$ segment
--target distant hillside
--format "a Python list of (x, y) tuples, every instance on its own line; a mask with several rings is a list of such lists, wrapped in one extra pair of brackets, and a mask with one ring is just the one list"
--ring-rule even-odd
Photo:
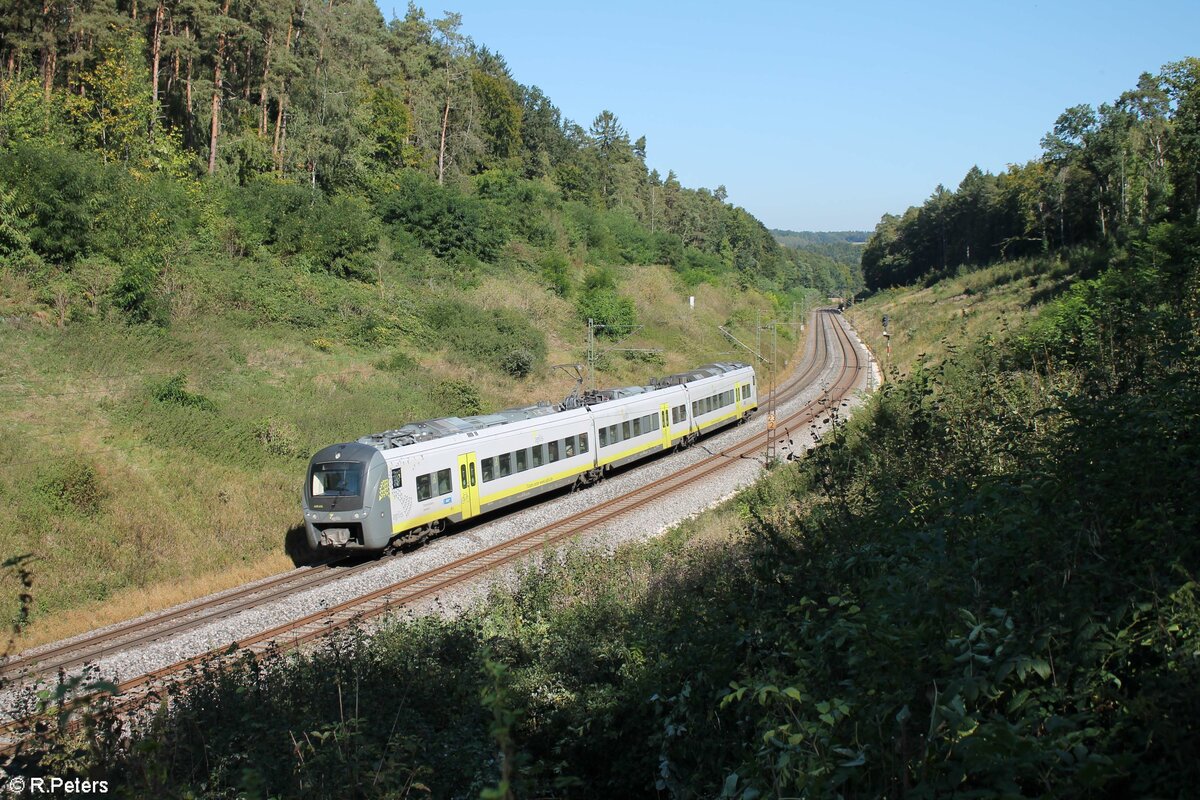
[(839, 263), (856, 266), (860, 263), (862, 248), (870, 235), (870, 231), (836, 231), (830, 232), (798, 231), (771, 229), (770, 234), (783, 246), (792, 249), (810, 251), (827, 257)]

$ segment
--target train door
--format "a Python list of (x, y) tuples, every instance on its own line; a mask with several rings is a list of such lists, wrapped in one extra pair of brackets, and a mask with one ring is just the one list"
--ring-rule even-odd
[(668, 404), (661, 404), (660, 409), (662, 440), (662, 445), (663, 449), (669, 449), (671, 445), (670, 420), (670, 409)]
[(735, 394), (736, 410), (739, 415), (743, 412), (743, 404), (742, 400), (744, 391), (744, 385), (740, 384), (735, 384), (734, 391)]
[(479, 514), (480, 510), (478, 489), (477, 460), (475, 452), (459, 455), (458, 460), (462, 500), (461, 511), (462, 519), (465, 520)]

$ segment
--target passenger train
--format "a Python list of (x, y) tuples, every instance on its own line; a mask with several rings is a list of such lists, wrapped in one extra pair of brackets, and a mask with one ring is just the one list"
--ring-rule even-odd
[(671, 448), (687, 447), (704, 433), (745, 420), (758, 408), (754, 369), (741, 362), (720, 362), (650, 381), (649, 385), (594, 391), (573, 395), (558, 405), (545, 403), (484, 415), (426, 420), (321, 449), (310, 461), (303, 500), (308, 543), (315, 549), (381, 551), (391, 546), (416, 542), (443, 530), (445, 526), (563, 487), (589, 485), (614, 469)]

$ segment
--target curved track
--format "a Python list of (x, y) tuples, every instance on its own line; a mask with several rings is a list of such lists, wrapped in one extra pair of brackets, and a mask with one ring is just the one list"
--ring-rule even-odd
[[(355, 623), (413, 603), (593, 529), (719, 471), (738, 459), (753, 457), (765, 447), (764, 434), (756, 434), (601, 505), (580, 512), (426, 572), (217, 649), (118, 684), (122, 707), (134, 707), (161, 681), (235, 652), (260, 652), (270, 647), (296, 647)], [(338, 562), (295, 571), (161, 614), (128, 623), (48, 649), (11, 659), (0, 668), (0, 676), (7, 680), (74, 668), (111, 653), (168, 637), (260, 604), (344, 578), (370, 568), (374, 561), (345, 566)], [(814, 313), (813, 334), (807, 337), (804, 358), (792, 378), (776, 390), (775, 405), (783, 404), (811, 386), (825, 372), (834, 353), (840, 354), (838, 374), (819, 397), (776, 421), (776, 431), (766, 430), (765, 437), (776, 436), (779, 429), (797, 428), (815, 421), (865, 383), (865, 366), (840, 317), (826, 310)], [(0, 726), (0, 739), (16, 739), (26, 720)]]

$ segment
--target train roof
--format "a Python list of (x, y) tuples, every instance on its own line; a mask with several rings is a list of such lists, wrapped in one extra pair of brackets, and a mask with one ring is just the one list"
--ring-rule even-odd
[(385, 449), (399, 447), (483, 429), (499, 425), (528, 420), (558, 413), (560, 408), (544, 402), (529, 406), (499, 411), (491, 414), (462, 417), (452, 417), (438, 418), (405, 424), (397, 429), (360, 437), (357, 442)]
[(651, 386), (655, 388), (666, 386), (679, 385), (725, 374), (748, 367), (747, 363), (739, 362), (716, 362), (709, 364), (703, 365), (692, 370), (651, 380)]
[[(382, 450), (401, 447), (507, 424), (553, 415), (569, 409), (564, 406), (541, 402), (536, 404), (483, 415), (438, 418), (405, 424), (399, 428), (361, 437), (356, 442)], [(743, 362), (717, 362), (704, 365), (690, 371), (660, 378), (652, 378), (647, 386), (633, 386), (587, 392), (583, 405), (625, 398), (724, 374), (748, 367)]]

